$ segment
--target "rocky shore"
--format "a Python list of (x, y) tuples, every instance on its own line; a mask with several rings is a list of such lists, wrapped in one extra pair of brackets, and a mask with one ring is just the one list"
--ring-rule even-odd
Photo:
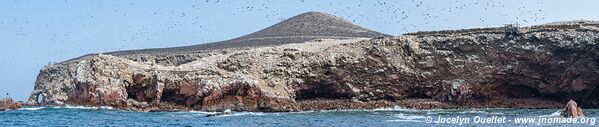
[(6, 97), (1, 100), (0, 101), (0, 111), (11, 110), (12, 110), (24, 107), (25, 103), (21, 101), (15, 102), (12, 98), (8, 97)]
[[(590, 108), (599, 108), (599, 45), (599, 24), (587, 22), (573, 22), (568, 24), (552, 24), (523, 27), (507, 26), (503, 27), (411, 33), (393, 37), (377, 34), (363, 34), (368, 36), (347, 35), (342, 38), (323, 36), (301, 43), (282, 43), (243, 47), (198, 50), (181, 52), (158, 50), (131, 53), (105, 54), (94, 54), (46, 66), (41, 70), (28, 103), (34, 105), (58, 105), (109, 106), (121, 109), (140, 111), (185, 111), (189, 110), (212, 111), (262, 111), (267, 112), (335, 109), (367, 109), (397, 106), (422, 109), (441, 108), (560, 108), (571, 99), (577, 101), (579, 106)], [(322, 22), (343, 22), (324, 14), (312, 12), (303, 16), (320, 19), (324, 17), (331, 19)], [(342, 29), (330, 31), (342, 33), (356, 29)], [(291, 31), (296, 28), (284, 28)]]

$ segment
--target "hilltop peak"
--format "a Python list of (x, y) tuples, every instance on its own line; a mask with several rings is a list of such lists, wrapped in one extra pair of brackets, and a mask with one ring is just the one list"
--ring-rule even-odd
[(371, 37), (388, 36), (388, 35), (377, 32), (363, 28), (359, 26), (355, 25), (348, 21), (339, 17), (329, 14), (321, 12), (312, 11), (303, 13), (285, 20), (272, 26), (267, 28), (245, 36), (239, 38), (237, 39), (256, 38), (266, 37), (283, 36), (323, 36), (346, 37)]
[(326, 13), (322, 12), (314, 11), (310, 11), (308, 12), (302, 13), (291, 18), (290, 19), (294, 18), (309, 17), (327, 18), (336, 18), (336, 20), (344, 20), (340, 18), (338, 18), (338, 17), (331, 14)]
[(239, 47), (246, 47), (259, 46), (276, 45), (294, 43), (300, 43), (320, 38), (325, 39), (335, 39), (358, 38), (370, 38), (388, 36), (389, 35), (366, 29), (359, 26), (355, 25), (348, 21), (336, 16), (322, 12), (310, 11), (292, 17), (266, 28), (247, 35), (232, 39), (218, 42), (179, 47), (154, 49), (148, 49), (112, 52), (107, 54), (120, 55), (143, 53), (160, 53), (186, 51), (194, 51), (212, 49), (217, 49)]

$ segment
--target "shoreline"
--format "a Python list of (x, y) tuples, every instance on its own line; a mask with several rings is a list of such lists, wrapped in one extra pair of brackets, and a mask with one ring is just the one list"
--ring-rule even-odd
[[(564, 104), (556, 101), (523, 100), (520, 102), (511, 102), (511, 103), (500, 101), (496, 101), (492, 103), (468, 103), (473, 105), (466, 106), (462, 104), (454, 104), (446, 103), (424, 99), (413, 99), (409, 100), (405, 100), (396, 102), (383, 101), (365, 102), (359, 102), (348, 100), (318, 101), (308, 101), (298, 102), (286, 109), (276, 110), (236, 110), (228, 109), (207, 111), (209, 110), (196, 110), (185, 108), (178, 109), (171, 107), (166, 108), (154, 107), (140, 110), (135, 108), (123, 108), (107, 106), (76, 105), (70, 105), (66, 104), (62, 105), (44, 105), (40, 106), (34, 105), (28, 105), (23, 108), (32, 107), (73, 107), (99, 109), (113, 109), (136, 112), (188, 112), (192, 111), (207, 112), (222, 112), (228, 110), (239, 112), (295, 112), (332, 110), (330, 111), (347, 110), (380, 110), (389, 109), (394, 110), (394, 109), (433, 110), (449, 110), (456, 109), (454, 110), (479, 109), (562, 109)], [(489, 106), (489, 104), (494, 104), (494, 106)], [(537, 106), (530, 106), (535, 105)]]
[[(341, 39), (315, 39), (308, 42), (255, 47), (160, 54), (136, 54), (120, 56), (107, 54), (90, 55), (64, 63), (47, 65), (40, 71), (28, 103), (84, 105), (89, 106), (109, 106), (121, 109), (140, 111), (164, 111), (187, 110), (214, 111), (253, 111), (276, 112), (336, 109), (370, 109), (398, 105), (404, 107), (422, 109), (445, 108), (560, 108), (567, 100), (573, 100), (585, 108), (599, 108), (599, 88), (595, 87), (599, 81), (599, 25), (591, 22), (576, 22), (568, 25), (542, 25), (521, 28), (508, 25), (500, 28), (480, 29), (409, 34), (392, 37)], [(293, 24), (314, 24), (312, 18), (317, 18), (324, 21), (339, 21), (334, 16), (320, 13), (308, 13), (292, 19), (293, 23), (285, 22), (278, 24), (295, 29), (306, 29)], [(272, 26), (274, 31), (291, 31)], [(348, 31), (332, 31), (342, 33)]]

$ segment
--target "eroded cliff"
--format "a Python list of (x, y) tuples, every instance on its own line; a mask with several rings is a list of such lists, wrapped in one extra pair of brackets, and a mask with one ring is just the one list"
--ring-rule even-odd
[[(168, 111), (187, 110), (220, 111), (228, 109), (239, 111), (298, 111), (302, 110), (374, 108), (393, 106), (420, 108), (508, 107), (513, 108), (556, 108), (571, 99), (577, 101), (583, 107), (599, 107), (599, 56), (598, 51), (599, 25), (586, 22), (578, 22), (570, 24), (557, 24), (533, 26), (520, 28), (511, 26), (491, 28), (413, 33), (394, 37), (339, 39), (318, 39), (307, 42), (272, 46), (207, 50), (196, 52), (175, 53), (159, 56), (148, 54), (123, 56), (95, 54), (53, 65), (48, 65), (41, 70), (29, 103), (56, 105), (64, 104), (94, 106), (110, 106), (122, 109), (144, 111)], [(166, 58), (173, 58), (169, 64), (158, 62)], [(193, 59), (185, 58), (192, 55)]]

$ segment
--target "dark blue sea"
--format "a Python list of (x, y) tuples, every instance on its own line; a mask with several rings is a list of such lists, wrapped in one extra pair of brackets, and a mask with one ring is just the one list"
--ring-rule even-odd
[[(277, 113), (245, 112), (228, 112), (224, 113), (208, 112), (135, 112), (118, 110), (107, 107), (87, 107), (67, 106), (65, 107), (31, 107), (15, 110), (0, 112), (0, 126), (72, 126), (76, 127), (87, 126), (191, 126), (224, 126), (228, 127), (257, 126), (304, 126), (308, 127), (319, 126), (325, 127), (338, 126), (390, 127), (399, 126), (499, 126), (507, 127), (512, 126), (597, 126), (595, 120), (599, 115), (599, 109), (584, 109), (586, 117), (574, 119), (570, 119), (559, 117), (559, 109), (488, 109), (448, 110), (444, 109), (430, 110), (420, 110), (400, 108), (400, 107), (369, 110), (314, 111)], [(521, 119), (530, 122), (522, 123)]]

